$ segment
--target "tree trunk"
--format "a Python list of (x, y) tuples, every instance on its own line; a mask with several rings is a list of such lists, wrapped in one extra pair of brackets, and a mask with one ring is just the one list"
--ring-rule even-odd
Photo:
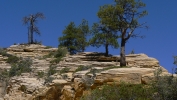
[(30, 44), (30, 27), (28, 27), (28, 44)]
[(31, 44), (35, 43), (33, 41), (33, 28), (31, 31)]
[(126, 43), (125, 39), (121, 39), (121, 45), (120, 58), (120, 66), (126, 66), (126, 62), (125, 53), (125, 43)]
[(31, 42), (30, 40), (31, 43), (29, 44), (33, 44), (33, 29), (34, 31), (33, 27), (34, 29), (34, 24), (33, 19), (34, 21), (33, 17), (34, 19), (33, 14), (30, 19), (30, 36)]
[(109, 53), (108, 48), (108, 44), (106, 44), (105, 47), (106, 53), (105, 51), (105, 56), (108, 56)]

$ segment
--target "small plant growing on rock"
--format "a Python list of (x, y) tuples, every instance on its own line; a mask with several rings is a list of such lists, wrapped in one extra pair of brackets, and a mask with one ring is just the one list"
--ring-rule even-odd
[(78, 67), (75, 71), (75, 72), (82, 71), (86, 70), (91, 69), (91, 66), (82, 66), (82, 65)]
[(5, 48), (0, 48), (0, 55), (8, 57), (13, 56), (9, 54), (8, 54)]
[(39, 71), (38, 73), (37, 71), (38, 77), (39, 78), (43, 78), (45, 75), (44, 71)]
[(56, 73), (57, 73), (57, 69), (56, 71), (57, 66), (51, 65), (50, 64), (49, 69), (47, 73), (47, 76), (50, 76)]
[(32, 63), (32, 60), (30, 59), (24, 59), (16, 63), (14, 63), (12, 64), (10, 69), (9, 72), (9, 76), (12, 77), (12, 76), (21, 75), (21, 73), (30, 72), (32, 71), (31, 67)]
[(52, 46), (47, 46), (43, 49), (47, 49), (52, 48)]
[(136, 86), (134, 83), (134, 85), (123, 83), (122, 83), (118, 86), (114, 84), (112, 85), (106, 85), (106, 84), (98, 88), (97, 88), (87, 95), (81, 97), (81, 100), (157, 100), (153, 97), (154, 95), (155, 90), (151, 87), (149, 87), (145, 88), (145, 85), (137, 84)]
[(69, 70), (69, 68), (65, 67), (67, 68), (64, 68), (60, 70), (60, 74), (65, 73), (67, 73)]
[(9, 56), (6, 62), (11, 64), (16, 63), (21, 59), (15, 56)]

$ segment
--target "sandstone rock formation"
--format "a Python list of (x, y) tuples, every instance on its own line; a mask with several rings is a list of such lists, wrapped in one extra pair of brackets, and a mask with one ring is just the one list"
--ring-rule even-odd
[[(45, 84), (45, 80), (37, 77), (37, 73), (42, 70), (45, 74), (48, 71), (52, 58), (41, 59), (43, 56), (48, 54), (48, 53), (57, 51), (57, 48), (46, 48), (46, 46), (40, 45), (14, 45), (7, 48), (8, 53), (20, 57), (26, 58), (28, 57), (32, 59), (33, 63), (32, 68), (32, 72), (28, 73), (22, 73), (22, 75), (13, 77), (10, 79), (9, 84), (6, 95), (3, 97), (0, 94), (0, 98), (3, 98), (6, 100), (64, 100), (78, 100), (86, 90), (88, 88), (94, 89), (98, 86), (105, 84), (111, 84), (115, 83), (118, 84), (121, 82), (127, 82), (133, 84), (147, 84), (153, 80), (154, 80), (154, 72), (159, 69), (163, 70), (162, 71), (162, 75), (169, 75), (168, 71), (159, 65), (159, 61), (157, 59), (149, 57), (144, 54), (134, 54), (126, 55), (127, 66), (122, 68), (119, 67), (120, 63), (120, 56), (114, 56), (104, 57), (104, 53), (90, 52), (85, 52), (79, 53), (75, 55), (68, 55), (61, 60), (60, 63), (56, 64), (56, 70), (60, 71), (63, 69), (68, 68), (69, 70), (65, 73), (57, 73), (49, 77), (53, 79), (52, 83)], [(0, 55), (0, 69), (9, 69), (11, 66), (4, 61), (8, 58)], [(0, 84), (0, 93), (2, 93), (4, 89), (2, 88), (3, 84)], [(76, 73), (76, 69), (78, 70)], [(80, 68), (80, 70), (77, 69)]]

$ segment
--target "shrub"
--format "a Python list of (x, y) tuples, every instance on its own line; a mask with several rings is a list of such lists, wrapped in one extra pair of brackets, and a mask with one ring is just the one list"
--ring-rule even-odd
[(151, 85), (156, 89), (156, 91), (158, 94), (157, 99), (162, 100), (177, 100), (177, 77), (173, 77), (173, 75), (167, 76), (163, 76), (161, 75), (162, 71), (162, 69), (157, 69), (155, 72), (155, 80), (156, 78), (155, 82)]
[(55, 52), (51, 52), (47, 55), (46, 55), (42, 58), (46, 59), (44, 58), (53, 58), (51, 57), (55, 58), (51, 61), (50, 62), (51, 64), (55, 64), (59, 63), (62, 59), (62, 58), (66, 56), (67, 52), (67, 49), (64, 47), (59, 47), (57, 51)]
[(21, 59), (15, 56), (9, 56), (6, 62), (11, 64), (16, 63)]
[(47, 46), (43, 49), (47, 49), (52, 48), (52, 46)]
[(50, 64), (49, 69), (47, 73), (47, 77), (48, 76), (52, 75), (58, 72), (56, 70), (57, 66), (51, 65)]
[(64, 68), (60, 70), (60, 74), (65, 73), (67, 73), (69, 70), (69, 68)]
[(31, 59), (24, 59), (16, 63), (14, 63), (12, 64), (10, 70), (9, 71), (9, 75), (10, 77), (18, 75), (21, 75), (21, 73), (29, 72), (33, 69), (31, 69), (32, 61)]
[(82, 65), (78, 67), (75, 71), (75, 72), (87, 70), (91, 68), (91, 66), (82, 66)]
[(43, 71), (39, 71), (38, 73), (37, 71), (38, 77), (38, 78), (42, 78), (46, 75), (45, 74)]
[(8, 57), (13, 56), (9, 54), (8, 54), (6, 50), (4, 48), (0, 48), (0, 55)]
[(60, 62), (61, 61), (61, 57), (57, 58), (56, 58), (50, 61), (51, 64), (56, 64)]
[(152, 99), (156, 100), (153, 97), (154, 89), (151, 87), (147, 87), (144, 85), (138, 84), (140, 85), (134, 85), (122, 83), (118, 86), (114, 85), (104, 85), (94, 90), (92, 90), (90, 94), (86, 95), (81, 97), (81, 100), (154, 100)]

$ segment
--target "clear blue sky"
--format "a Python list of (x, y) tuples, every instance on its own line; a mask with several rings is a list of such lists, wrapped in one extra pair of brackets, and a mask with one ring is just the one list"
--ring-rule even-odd
[[(89, 21), (89, 25), (92, 25), (93, 22), (99, 22), (98, 18), (96, 14), (99, 9), (99, 6), (106, 4), (113, 4), (113, 0), (0, 0), (0, 47), (8, 47), (15, 43), (22, 43), (27, 42), (27, 26), (22, 25), (22, 18), (31, 14), (34, 14), (38, 12), (42, 12), (46, 17), (45, 21), (40, 19), (37, 25), (41, 32), (41, 37), (35, 35), (35, 39), (42, 42), (45, 45), (49, 45), (55, 47), (59, 44), (58, 41), (58, 37), (62, 36), (62, 32), (69, 23), (73, 21), (78, 25), (83, 18)], [(146, 36), (144, 39), (137, 38), (135, 39), (131, 39), (127, 42), (126, 49), (126, 54), (129, 54), (133, 49), (137, 53), (144, 53), (151, 57), (153, 57), (159, 60), (161, 66), (166, 67), (164, 68), (168, 69), (171, 73), (172, 67), (177, 67), (172, 64), (173, 60), (172, 56), (177, 54), (177, 48), (176, 44), (177, 38), (177, 6), (176, 7), (177, 1), (175, 0), (143, 0), (143, 2), (147, 4), (145, 9), (149, 12), (147, 16), (141, 19), (142, 22), (146, 22), (149, 27), (149, 30), (143, 29), (137, 29), (137, 33), (138, 32)], [(86, 51), (97, 51), (104, 52), (104, 48), (97, 49), (92, 47), (88, 47)], [(120, 49), (114, 49), (110, 48), (110, 53), (115, 55), (119, 55)]]

